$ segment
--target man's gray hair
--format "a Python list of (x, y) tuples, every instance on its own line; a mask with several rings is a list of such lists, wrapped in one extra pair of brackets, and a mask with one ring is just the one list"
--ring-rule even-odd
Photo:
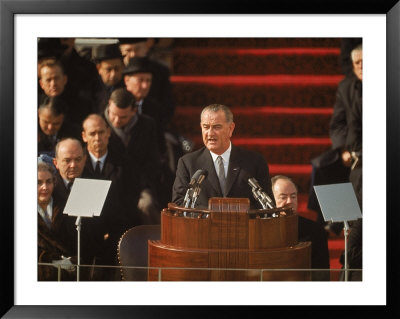
[(200, 121), (202, 118), (203, 114), (207, 111), (214, 112), (214, 113), (222, 110), (225, 114), (227, 124), (228, 123), (232, 123), (233, 121), (233, 114), (231, 110), (227, 106), (220, 104), (212, 104), (203, 108), (203, 109), (200, 116)]
[(296, 192), (298, 192), (298, 190), (297, 186), (291, 178), (287, 176), (283, 175), (276, 175), (271, 178), (272, 188), (272, 190), (274, 186), (278, 180), (282, 179), (288, 181), (292, 183), (296, 189)]
[(356, 47), (352, 49), (351, 54), (351, 60), (354, 61), (354, 60), (353, 56), (355, 52), (360, 51), (362, 51), (362, 43), (356, 46)]

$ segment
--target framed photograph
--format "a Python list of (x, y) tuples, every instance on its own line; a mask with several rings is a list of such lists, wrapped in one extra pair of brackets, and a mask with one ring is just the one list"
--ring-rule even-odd
[[(1, 141), (2, 219), (3, 230), (1, 236), (3, 244), (1, 287), (2, 291), (1, 314), (6, 318), (24, 317), (74, 317), (121, 318), (134, 316), (156, 318), (162, 315), (206, 315), (215, 308), (205, 308), (201, 306), (231, 306), (223, 309), (223, 314), (253, 311), (252, 307), (235, 309), (235, 305), (248, 306), (260, 305), (297, 306), (328, 305), (338, 307), (338, 317), (343, 306), (352, 305), (365, 306), (369, 305), (386, 306), (385, 311), (397, 312), (395, 282), (393, 278), (394, 252), (398, 250), (392, 233), (398, 219), (392, 194), (399, 176), (395, 164), (399, 163), (398, 145), (400, 92), (399, 88), (400, 68), (400, 3), (396, 1), (347, 1), (346, 6), (332, 1), (287, 1), (276, 2), (267, 8), (252, 2), (244, 8), (238, 4), (228, 6), (209, 1), (196, 3), (180, 1), (89, 1), (12, 1), (0, 0), (1, 27), (0, 118)], [(134, 37), (176, 38), (328, 38), (363, 37), (365, 72), (363, 95), (364, 107), (363, 111), (364, 131), (363, 135), (365, 166), (363, 215), (366, 220), (364, 240), (364, 279), (361, 283), (283, 282), (254, 283), (230, 282), (222, 284), (201, 283), (119, 282), (93, 282), (45, 283), (37, 281), (36, 226), (36, 218), (33, 213), (36, 202), (37, 111), (32, 104), (37, 104), (37, 40), (41, 37), (109, 38)], [(308, 307), (273, 308), (276, 313), (309, 311)], [(193, 307), (170, 307), (189, 304)]]

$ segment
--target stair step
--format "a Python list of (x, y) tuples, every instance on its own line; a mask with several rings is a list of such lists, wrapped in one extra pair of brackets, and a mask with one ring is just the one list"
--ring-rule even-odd
[(173, 73), (176, 75), (187, 75), (191, 74), (202, 75), (206, 74), (210, 75), (225, 74), (291, 74), (341, 74), (342, 72), (339, 61), (340, 48), (242, 48), (198, 48), (191, 47), (187, 48), (175, 48), (173, 55)]
[(252, 150), (260, 152), (268, 162), (272, 164), (279, 163), (287, 165), (293, 165), (297, 164), (306, 165), (310, 163), (312, 158), (317, 156), (330, 149), (330, 145), (326, 144), (269, 144), (254, 144), (248, 145), (237, 143), (233, 138), (233, 143), (238, 146), (241, 145), (246, 148)]
[[(272, 106), (267, 106), (251, 107), (253, 106), (237, 107), (234, 106), (230, 108), (234, 115), (252, 115), (254, 116), (256, 112), (258, 117), (259, 114), (283, 114), (306, 115), (311, 115), (315, 114), (320, 115), (332, 115), (334, 109), (330, 106), (318, 108), (304, 107), (300, 108), (298, 107)], [(187, 106), (183, 107), (178, 105), (176, 108), (176, 112), (180, 114), (189, 115), (197, 114), (199, 116), (202, 109), (201, 107), (195, 107)]]
[(279, 74), (275, 75), (209, 75), (205, 76), (197, 75), (175, 75), (171, 76), (171, 82), (175, 84), (181, 83), (204, 84), (220, 86), (225, 85), (252, 86), (278, 86), (287, 85), (306, 86), (310, 85), (317, 86), (324, 86), (328, 85), (333, 86), (337, 86), (339, 82), (343, 79), (343, 75), (296, 75)]
[(341, 38), (175, 38), (173, 44), (174, 48), (187, 47), (223, 47), (266, 48), (298, 47), (340, 47), (341, 43)]
[(333, 106), (335, 101), (336, 91), (339, 81), (344, 77), (340, 76), (319, 76), (277, 75), (273, 76), (172, 76), (171, 81), (173, 85), (173, 94), (176, 105), (185, 106), (204, 106), (209, 104), (216, 103), (224, 104), (228, 106), (263, 106), (267, 105), (272, 106), (299, 107), (318, 107)]
[[(231, 108), (234, 115), (234, 120), (236, 125), (234, 134), (243, 137), (252, 137), (256, 136), (277, 137), (306, 136), (320, 137), (326, 137), (329, 130), (329, 123), (332, 116), (333, 109), (331, 107), (327, 108), (297, 108), (275, 107), (250, 107), (236, 108)], [(173, 126), (186, 134), (195, 135), (199, 133), (199, 125), (201, 108), (197, 107), (177, 107), (175, 111), (173, 122)]]

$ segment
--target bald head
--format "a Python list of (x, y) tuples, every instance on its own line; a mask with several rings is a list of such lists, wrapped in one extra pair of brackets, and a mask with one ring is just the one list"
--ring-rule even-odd
[(56, 156), (53, 161), (62, 178), (69, 181), (73, 181), (75, 178), (80, 177), (83, 171), (85, 163), (86, 157), (82, 146), (79, 140), (71, 138), (67, 138), (57, 143), (56, 148)]
[(110, 128), (107, 125), (105, 121), (100, 115), (96, 114), (91, 114), (84, 120), (83, 125), (82, 137), (84, 142), (87, 143), (87, 150), (97, 158), (101, 158), (107, 152), (109, 139), (111, 134)]
[(296, 186), (292, 180), (288, 177), (283, 175), (274, 176), (271, 180), (272, 184), (272, 189), (276, 204), (278, 208), (283, 206), (290, 205), (295, 213), (297, 212), (298, 203), (297, 196), (297, 190)]

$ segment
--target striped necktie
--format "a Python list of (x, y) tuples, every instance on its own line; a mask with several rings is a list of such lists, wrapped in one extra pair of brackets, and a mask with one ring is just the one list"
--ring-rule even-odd
[(225, 186), (226, 182), (224, 166), (222, 157), (220, 156), (217, 157), (218, 167), (218, 177), (223, 195), (225, 196)]

